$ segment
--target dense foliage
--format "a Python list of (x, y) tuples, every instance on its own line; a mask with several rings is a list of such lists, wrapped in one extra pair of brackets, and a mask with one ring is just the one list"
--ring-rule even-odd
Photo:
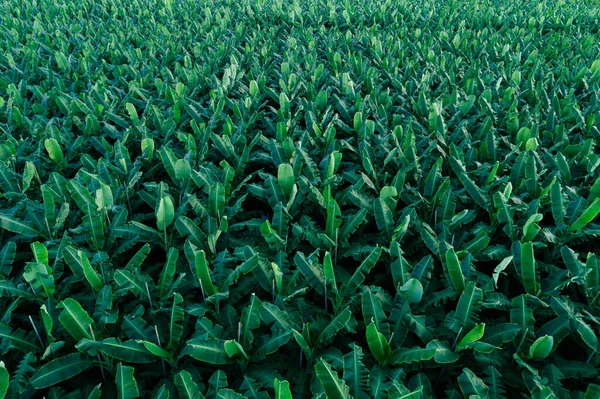
[(599, 9), (574, 1), (448, 0), (328, 0), (216, 0), (6, 0), (0, 8), (0, 398), (178, 398), (598, 398), (600, 311), (600, 223), (594, 223), (600, 211), (600, 59)]

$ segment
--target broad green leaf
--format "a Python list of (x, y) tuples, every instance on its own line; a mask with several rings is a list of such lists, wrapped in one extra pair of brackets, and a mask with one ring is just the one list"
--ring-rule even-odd
[(343, 380), (339, 379), (337, 372), (332, 369), (331, 365), (324, 360), (322, 358), (314, 367), (316, 375), (328, 399), (345, 399), (349, 397), (349, 388)]
[(197, 360), (203, 362), (210, 364), (217, 365), (227, 364), (228, 360), (228, 357), (224, 349), (224, 342), (216, 339), (210, 338), (206, 339), (202, 338), (188, 340), (186, 346), (181, 353), (181, 356), (188, 355)]
[(176, 348), (180, 341), (183, 334), (183, 327), (184, 319), (185, 315), (184, 310), (181, 305), (184, 301), (182, 296), (178, 293), (174, 293), (173, 297), (173, 301), (171, 307), (169, 322), (169, 339), (168, 348), (172, 349)]
[(188, 371), (184, 370), (175, 375), (174, 381), (178, 391), (181, 398), (190, 399), (195, 399), (204, 398), (204, 396), (199, 392), (198, 385), (193, 381), (192, 377)]
[(37, 237), (45, 235), (37, 230), (30, 224), (17, 219), (9, 215), (4, 214), (0, 214), (0, 227), (13, 233), (22, 235), (26, 237), (30, 237), (32, 238)]
[(225, 351), (229, 357), (234, 357), (235, 355), (239, 355), (247, 359), (248, 359), (248, 356), (242, 347), (237, 341), (233, 340), (226, 340), (224, 343), (224, 347)]
[(480, 340), (484, 336), (485, 330), (485, 323), (481, 323), (476, 326), (470, 331), (458, 342), (457, 347), (459, 350), (466, 345)]
[[(315, 342), (322, 344), (326, 344), (330, 342), (330, 340), (344, 328), (352, 318), (352, 314), (350, 308), (346, 307), (335, 317), (326, 326), (317, 337)], [(267, 302), (265, 305), (269, 305)]]
[(49, 138), (44, 141), (44, 146), (48, 154), (50, 159), (55, 163), (60, 163), (64, 158), (62, 150), (60, 145), (57, 140), (53, 138)]
[(412, 349), (400, 348), (396, 349), (392, 355), (391, 363), (396, 365), (401, 364), (409, 364), (415, 362), (421, 362), (425, 361), (430, 360), (436, 355), (438, 349), (431, 347), (426, 348), (416, 347), (410, 348)]
[(3, 361), (0, 361), (0, 399), (4, 399), (5, 396), (8, 390), (9, 384), (9, 374), (7, 370)]
[(177, 249), (172, 247), (168, 250), (167, 259), (163, 268), (160, 274), (158, 286), (159, 290), (159, 296), (164, 299), (168, 292), (169, 288), (171, 285), (176, 271), (177, 263), (179, 257), (179, 253)]
[(465, 285), (465, 279), (457, 256), (453, 248), (449, 248), (445, 255), (447, 271), (451, 282), (454, 288), (459, 295), (464, 291)]
[(323, 265), (323, 272), (325, 279), (330, 285), (334, 292), (337, 292), (337, 286), (334, 268), (332, 258), (330, 253), (326, 252), (324, 256)]
[(198, 281), (202, 289), (206, 296), (214, 295), (217, 291), (213, 284), (211, 276), (211, 272), (208, 265), (205, 252), (202, 250), (198, 250), (188, 241), (186, 241), (186, 255), (191, 264), (193, 262), (194, 271), (198, 279)]
[(264, 335), (259, 339), (254, 348), (254, 351), (251, 356), (251, 361), (258, 362), (262, 360), (268, 356), (280, 350), (280, 348), (288, 343), (290, 339), (292, 334), (289, 330), (276, 330), (270, 335)]
[(275, 397), (275, 399), (292, 399), (292, 395), (290, 390), (290, 386), (289, 382), (285, 380), (281, 381), (276, 378), (274, 381)]
[(103, 284), (100, 276), (92, 266), (85, 254), (81, 250), (77, 250), (71, 246), (67, 246), (63, 251), (63, 255), (67, 263), (75, 275), (79, 275), (82, 273), (85, 278), (95, 291), (98, 292), (103, 288)]
[(41, 389), (49, 387), (74, 377), (84, 371), (92, 364), (90, 360), (78, 353), (74, 353), (55, 359), (39, 368), (28, 382), (36, 389)]
[(536, 262), (534, 257), (534, 253), (533, 244), (530, 242), (526, 242), (521, 244), (521, 257), (520, 261), (521, 265), (521, 276), (523, 284), (527, 293), (532, 295), (536, 295), (538, 286), (536, 278)]
[(225, 189), (222, 183), (219, 182), (215, 184), (210, 186), (209, 191), (208, 208), (210, 216), (218, 219), (223, 213), (226, 204)]
[(90, 340), (94, 340), (91, 334), (91, 332), (95, 327), (93, 319), (89, 315), (75, 299), (67, 298), (57, 305), (57, 309), (62, 309), (61, 313), (59, 314), (58, 319), (61, 324), (74, 339), (78, 341), (85, 338)]
[(292, 188), (295, 183), (294, 171), (291, 165), (286, 163), (279, 164), (277, 179), (285, 198), (289, 198), (292, 191)]
[(386, 339), (377, 329), (373, 321), (366, 327), (366, 333), (367, 343), (371, 352), (377, 361), (383, 366), (387, 363), (391, 355), (391, 349)]
[(372, 270), (378, 261), (381, 255), (382, 251), (381, 247), (378, 246), (373, 249), (356, 270), (352, 276), (344, 286), (342, 289), (344, 296), (357, 291), (359, 286), (361, 285), (366, 278), (367, 274)]
[(578, 321), (577, 331), (581, 339), (594, 351), (598, 351), (599, 348), (598, 339), (591, 327), (582, 321)]
[(531, 346), (529, 350), (529, 357), (535, 360), (540, 360), (546, 358), (550, 353), (553, 348), (554, 344), (554, 340), (552, 336), (545, 335), (545, 336), (538, 338)]
[(585, 210), (578, 219), (573, 222), (567, 231), (571, 232), (575, 232), (580, 230), (584, 228), (588, 224), (593, 221), (600, 211), (600, 198), (596, 198)]
[(99, 341), (83, 340), (78, 344), (78, 348), (85, 349), (89, 347), (95, 348), (109, 357), (116, 360), (131, 363), (151, 363), (157, 359), (146, 349), (144, 345), (133, 340), (124, 341), (122, 342), (113, 337)]
[(156, 212), (157, 226), (160, 231), (164, 231), (174, 220), (175, 215), (175, 211), (172, 198), (169, 196), (165, 196), (160, 199), (158, 208)]
[(340, 208), (337, 203), (334, 199), (330, 199), (327, 205), (326, 211), (327, 215), (326, 220), (326, 234), (332, 241), (337, 243), (338, 238), (339, 228), (342, 222), (340, 218), (341, 214)]
[(476, 375), (469, 368), (464, 368), (462, 373), (458, 378), (459, 385), (464, 397), (470, 397), (487, 398), (489, 394), (489, 387)]
[(12, 266), (15, 259), (17, 246), (16, 243), (11, 241), (5, 244), (0, 252), (0, 275), (5, 277), (9, 276), (12, 270)]
[(134, 368), (130, 366), (123, 366), (120, 362), (116, 369), (116, 373), (115, 382), (117, 386), (118, 395), (118, 399), (134, 399), (140, 396), (138, 388), (137, 383), (134, 376)]
[(477, 315), (480, 309), (480, 303), (483, 298), (483, 293), (481, 289), (477, 287), (475, 282), (469, 282), (466, 287), (464, 292), (461, 295), (458, 301), (454, 317), (458, 325), (453, 326), (453, 330), (458, 330), (457, 327), (466, 328), (470, 329), (470, 328), (474, 327), (478, 320), (478, 316)]
[(390, 238), (394, 229), (395, 223), (394, 219), (393, 214), (389, 207), (386, 203), (383, 198), (378, 198), (374, 200), (373, 206), (375, 217), (376, 223), (379, 230), (385, 233), (386, 237)]
[(351, 351), (344, 356), (344, 367), (343, 378), (348, 385), (350, 390), (350, 394), (355, 398), (359, 398), (368, 397), (369, 385), (369, 371), (363, 361), (364, 356), (362, 348), (354, 344), (350, 345)]

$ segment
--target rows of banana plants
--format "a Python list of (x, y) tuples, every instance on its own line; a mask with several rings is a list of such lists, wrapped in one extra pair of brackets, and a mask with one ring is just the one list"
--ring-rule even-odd
[(599, 398), (600, 270), (600, 158), (596, 140), (600, 140), (600, 9), (589, 4), (560, 0), (517, 2), (509, 0), (290, 0), (150, 0), (7, 0), (0, 4), (0, 398), (276, 398), (389, 398), (578, 398)]

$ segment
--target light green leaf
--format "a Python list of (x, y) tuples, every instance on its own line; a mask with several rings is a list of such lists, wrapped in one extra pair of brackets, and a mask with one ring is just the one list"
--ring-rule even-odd
[(374, 322), (370, 321), (372, 322), (366, 327), (366, 333), (367, 343), (371, 352), (377, 361), (383, 366), (387, 363), (391, 355), (391, 349), (386, 339), (377, 329)]
[(175, 212), (172, 198), (169, 196), (165, 196), (160, 199), (158, 208), (156, 212), (157, 226), (160, 231), (164, 231), (173, 221), (175, 216)]
[(534, 360), (540, 360), (546, 358), (550, 353), (553, 348), (554, 340), (552, 336), (545, 335), (545, 336), (538, 338), (531, 346), (529, 350), (529, 356)]
[(290, 389), (289, 382), (285, 380), (281, 381), (276, 378), (274, 381), (275, 397), (275, 399), (292, 399), (292, 395)]
[(596, 198), (585, 210), (577, 220), (569, 227), (568, 232), (575, 232), (580, 230), (584, 228), (588, 224), (593, 221), (600, 211), (600, 198)]
[(457, 345), (458, 351), (466, 345), (480, 340), (484, 336), (485, 328), (485, 323), (481, 323), (476, 326), (470, 331), (461, 339)]
[(63, 153), (60, 145), (57, 140), (53, 138), (49, 138), (44, 141), (44, 146), (51, 160), (55, 163), (60, 163), (63, 159)]
[(0, 361), (0, 399), (4, 399), (5, 396), (8, 390), (9, 384), (9, 374), (7, 370), (3, 361)]

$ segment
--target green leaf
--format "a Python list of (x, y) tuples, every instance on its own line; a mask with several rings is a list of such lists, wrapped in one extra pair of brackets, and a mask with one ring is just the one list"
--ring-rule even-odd
[(204, 396), (200, 393), (198, 389), (198, 385), (193, 381), (192, 377), (188, 371), (184, 370), (175, 375), (174, 382), (177, 389), (181, 398), (190, 399), (195, 399), (204, 398)]
[(409, 303), (417, 303), (421, 301), (423, 294), (423, 287), (422, 283), (418, 280), (414, 278), (410, 278), (405, 284), (400, 287), (399, 292), (400, 296), (404, 299)]
[(275, 399), (292, 399), (292, 395), (290, 389), (289, 382), (285, 380), (281, 381), (276, 378), (274, 379)]
[(103, 284), (100, 276), (92, 266), (88, 259), (83, 252), (68, 245), (63, 251), (63, 255), (67, 263), (75, 275), (79, 275), (82, 273), (87, 281), (97, 293), (103, 288)]
[(359, 398), (368, 397), (369, 385), (369, 371), (363, 362), (363, 358), (364, 356), (362, 348), (353, 343), (354, 344), (349, 345), (352, 350), (344, 356), (344, 363), (343, 378), (349, 386), (352, 397)]
[(53, 360), (39, 368), (28, 382), (36, 389), (41, 389), (49, 387), (74, 377), (84, 371), (91, 365), (91, 361), (82, 356), (78, 353), (74, 353)]
[(6, 243), (0, 252), (0, 275), (5, 277), (9, 276), (12, 270), (12, 265), (15, 259), (17, 246), (16, 243), (11, 241), (11, 242)]
[[(480, 303), (483, 297), (483, 293), (481, 289), (477, 288), (475, 282), (469, 282), (460, 297), (457, 305), (454, 317), (459, 326), (463, 328), (473, 328), (478, 320), (477, 315), (480, 309)], [(453, 330), (457, 330), (456, 326), (454, 326)]]
[(186, 346), (181, 353), (181, 356), (188, 355), (197, 360), (215, 365), (228, 364), (228, 356), (224, 349), (224, 342), (219, 340), (210, 338), (206, 339), (202, 338), (198, 338), (187, 341)]
[(93, 319), (89, 315), (75, 299), (67, 298), (57, 305), (57, 309), (62, 309), (62, 310), (58, 317), (60, 323), (76, 341), (86, 338), (92, 341), (91, 329), (95, 327)]
[(600, 397), (600, 385), (592, 383), (591, 382), (588, 386), (584, 395), (584, 399), (596, 399)]
[(163, 359), (167, 359), (171, 360), (171, 356), (172, 357), (170, 353), (163, 349), (158, 345), (152, 342), (141, 340), (136, 340), (137, 343), (141, 344), (153, 355)]
[(577, 331), (582, 340), (589, 346), (592, 350), (597, 352), (599, 348), (598, 339), (591, 327), (582, 321), (578, 321)]
[(372, 320), (366, 329), (366, 333), (367, 343), (371, 352), (377, 361), (383, 366), (387, 363), (391, 355), (391, 349), (386, 339), (377, 329), (374, 322)]
[(102, 392), (100, 388), (102, 384), (99, 384), (95, 386), (87, 397), (87, 399), (100, 399), (102, 395)]
[(222, 183), (218, 182), (215, 184), (210, 186), (209, 191), (209, 201), (208, 205), (209, 214), (211, 217), (219, 219), (223, 213), (225, 206), (226, 201), (225, 196), (225, 189)]
[(588, 224), (595, 219), (600, 211), (600, 198), (596, 198), (585, 210), (577, 220), (571, 224), (568, 230), (570, 232), (577, 232), (582, 229)]
[(334, 268), (332, 259), (331, 254), (327, 251), (324, 256), (323, 265), (323, 272), (325, 279), (329, 284), (332, 288), (334, 292), (337, 292), (337, 286)]
[[(315, 342), (321, 344), (326, 344), (346, 326), (352, 318), (352, 314), (350, 308), (346, 307), (335, 317), (332, 320), (321, 332), (317, 338)], [(265, 305), (269, 305), (267, 302)]]
[(130, 340), (121, 342), (115, 338), (110, 337), (102, 341), (93, 341), (84, 339), (78, 344), (78, 348), (85, 349), (89, 347), (95, 348), (109, 357), (116, 360), (131, 363), (151, 363), (157, 359), (147, 350), (143, 344), (139, 343), (134, 340)]
[(342, 291), (344, 294), (343, 296), (356, 292), (365, 279), (367, 274), (371, 271), (378, 261), (381, 255), (382, 251), (381, 247), (378, 246), (373, 249), (356, 270), (350, 279), (343, 285)]
[(521, 327), (517, 324), (506, 323), (502, 323), (489, 327), (485, 329), (484, 337), (482, 339), (486, 342), (496, 346), (499, 346), (505, 343), (513, 341), (521, 331)]
[(526, 222), (523, 228), (523, 241), (525, 242), (532, 241), (541, 229), (541, 227), (536, 223), (539, 222), (543, 219), (543, 214), (536, 213), (531, 216)]
[(196, 250), (196, 247), (187, 240), (185, 245), (186, 249), (186, 255), (191, 264), (193, 262), (194, 269), (193, 270), (197, 277), (201, 287), (206, 296), (214, 295), (217, 291), (213, 284), (211, 277), (211, 272), (208, 265), (205, 252), (202, 250)]
[(326, 234), (332, 241), (337, 243), (338, 237), (339, 228), (342, 222), (340, 218), (341, 214), (340, 208), (337, 203), (334, 199), (330, 199), (327, 204), (326, 211), (327, 215), (326, 220)]
[(173, 298), (173, 302), (171, 306), (171, 312), (169, 320), (169, 339), (168, 348), (171, 349), (176, 348), (180, 341), (183, 334), (183, 328), (184, 318), (185, 314), (183, 309), (180, 305), (184, 302), (183, 298), (179, 293), (174, 293)]
[(385, 233), (386, 237), (390, 238), (394, 229), (395, 224), (393, 214), (389, 207), (383, 198), (378, 198), (374, 200), (373, 207), (375, 215), (375, 219), (377, 226), (379, 230)]
[(57, 140), (53, 138), (49, 138), (44, 141), (44, 146), (51, 160), (56, 164), (60, 163), (63, 159), (63, 153), (60, 145)]
[(175, 212), (172, 198), (169, 196), (165, 196), (160, 199), (158, 208), (156, 212), (157, 226), (160, 231), (164, 231), (173, 221), (175, 216)]
[(118, 395), (118, 399), (134, 399), (140, 396), (138, 388), (137, 383), (134, 377), (134, 368), (130, 366), (123, 366), (120, 362), (117, 367), (115, 382), (117, 386)]
[(550, 353), (553, 348), (554, 344), (554, 340), (552, 336), (545, 335), (545, 336), (538, 338), (531, 346), (529, 350), (529, 355), (531, 359), (536, 360), (540, 360), (546, 358)]
[(480, 398), (487, 398), (489, 394), (489, 387), (478, 377), (470, 370), (468, 368), (464, 368), (462, 373), (458, 378), (458, 382), (461, 390), (464, 396), (468, 398), (473, 396)]
[(35, 229), (33, 226), (28, 223), (22, 221), (5, 214), (0, 214), (0, 227), (13, 233), (22, 235), (28, 237), (34, 238), (39, 236), (43, 236), (43, 234)]
[(395, 349), (391, 360), (391, 364), (408, 364), (416, 362), (421, 362), (431, 360), (438, 352), (437, 348), (431, 347), (424, 348), (418, 347), (414, 347), (410, 349), (402, 348)]
[(176, 271), (177, 263), (179, 257), (179, 253), (177, 249), (173, 247), (169, 249), (167, 256), (167, 260), (160, 274), (158, 286), (160, 298), (164, 299), (168, 292), (169, 288), (172, 283), (174, 275)]
[(536, 262), (534, 257), (534, 253), (533, 244), (530, 242), (526, 242), (521, 244), (521, 257), (520, 261), (521, 265), (521, 276), (523, 284), (527, 293), (533, 295), (537, 294), (536, 267)]
[(459, 341), (457, 345), (457, 349), (459, 350), (468, 344), (478, 341), (484, 336), (485, 330), (485, 322), (477, 325), (470, 331)]
[(447, 271), (451, 282), (454, 288), (459, 295), (464, 291), (465, 285), (465, 279), (457, 256), (453, 248), (450, 248), (445, 254)]
[(283, 346), (287, 344), (291, 338), (291, 334), (290, 330), (275, 330), (272, 335), (263, 335), (257, 343), (251, 356), (251, 361), (258, 362), (262, 360), (267, 356), (276, 352)]
[(224, 343), (224, 347), (225, 351), (229, 357), (233, 357), (238, 354), (242, 356), (248, 360), (248, 356), (241, 345), (236, 341), (234, 340), (226, 340)]
[(349, 396), (349, 388), (343, 380), (339, 379), (337, 374), (325, 360), (321, 359), (314, 367), (316, 375), (321, 384), (322, 387), (325, 392), (327, 399), (347, 399)]
[(289, 197), (292, 192), (293, 185), (295, 184), (295, 180), (294, 173), (293, 169), (291, 165), (286, 163), (279, 164), (277, 178), (282, 191), (285, 198), (289, 198)]
[(10, 327), (0, 323), (0, 339), (2, 340), (6, 339), (16, 348), (20, 350), (25, 353), (37, 352), (40, 348), (36, 340), (35, 342), (31, 334), (27, 334), (22, 330), (19, 329), (13, 330)]
[(9, 384), (9, 374), (7, 370), (3, 361), (0, 361), (0, 399), (4, 399), (5, 396), (8, 390)]

